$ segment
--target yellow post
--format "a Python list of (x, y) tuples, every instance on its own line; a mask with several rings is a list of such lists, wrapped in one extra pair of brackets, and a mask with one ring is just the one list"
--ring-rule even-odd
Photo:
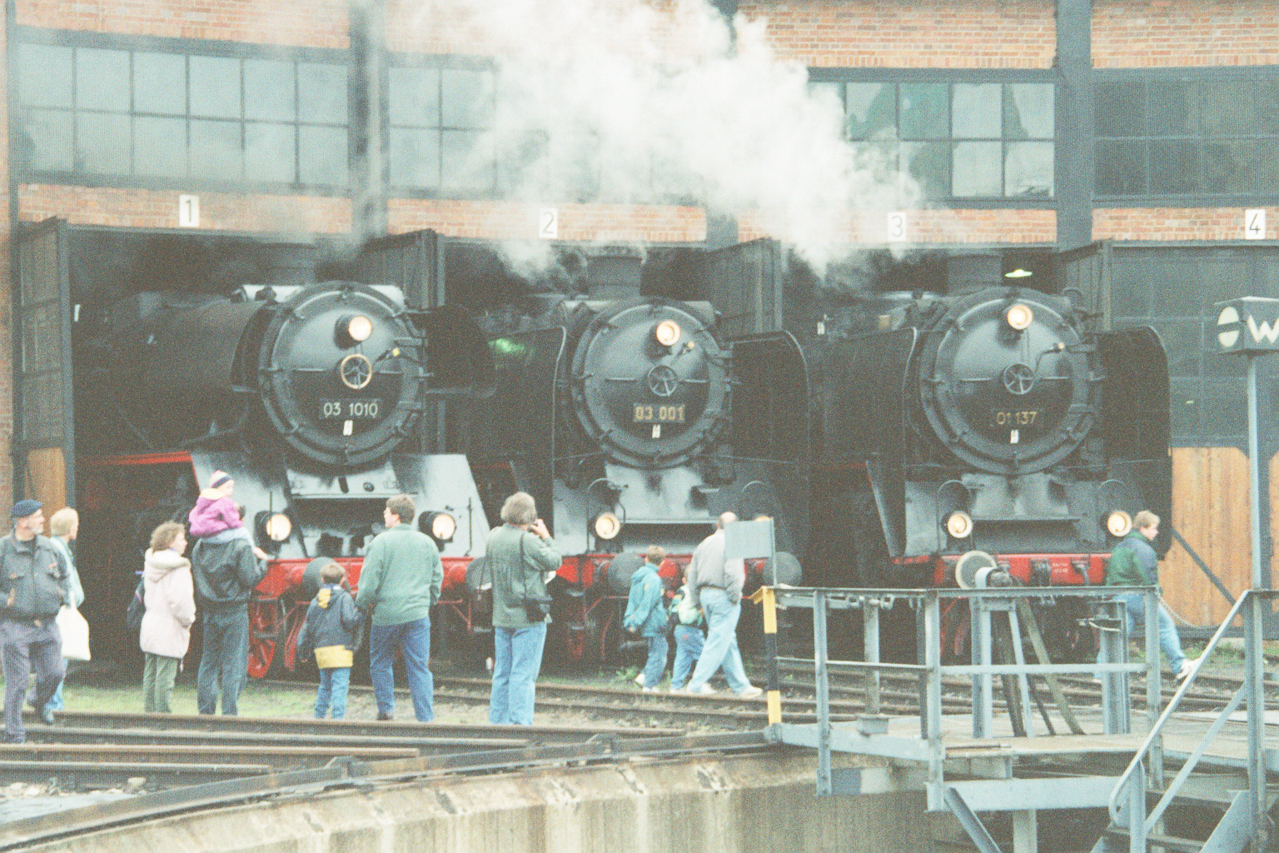
[(777, 635), (776, 598), (772, 587), (762, 586), (749, 599), (762, 605), (765, 648), (768, 664), (767, 704), (769, 725), (781, 723), (780, 682), (777, 661), (778, 654)]

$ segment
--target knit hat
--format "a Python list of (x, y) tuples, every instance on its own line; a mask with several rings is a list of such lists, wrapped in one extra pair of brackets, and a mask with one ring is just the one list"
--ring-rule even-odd
[(219, 488), (226, 483), (233, 479), (229, 474), (221, 470), (216, 470), (211, 474), (210, 485), (211, 488)]

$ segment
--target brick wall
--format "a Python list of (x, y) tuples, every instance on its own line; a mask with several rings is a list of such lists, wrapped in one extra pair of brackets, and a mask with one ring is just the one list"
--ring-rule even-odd
[[(1244, 208), (1174, 208), (1098, 209), (1093, 211), (1093, 239), (1181, 241), (1206, 241), (1210, 240), (1235, 241), (1244, 239)], [(1279, 239), (1279, 207), (1269, 207), (1266, 214), (1266, 239)]]
[(1053, 0), (973, 0), (961, 3), (947, 0), (794, 0), (787, 2), (742, 2), (738, 9), (744, 17), (766, 19), (769, 36), (780, 56), (818, 67), (955, 68), (1051, 68), (1055, 57), (1055, 5)]
[[(1052, 210), (1004, 210), (996, 209), (962, 210), (929, 209), (906, 211), (906, 242), (901, 245), (943, 243), (982, 244), (1052, 243), (1056, 241), (1056, 212)], [(880, 244), (886, 242), (888, 231), (888, 211), (870, 211), (839, 224), (833, 229), (848, 244)], [(753, 212), (739, 216), (739, 238), (743, 241), (771, 236), (761, 217)]]
[[(570, 241), (669, 242), (697, 242), (705, 239), (706, 229), (705, 211), (701, 208), (649, 205), (547, 204), (556, 209), (558, 216), (558, 239)], [(433, 201), (394, 199), (389, 203), (388, 228), (394, 234), (429, 228), (445, 235), (481, 239), (533, 239), (537, 237), (539, 206), (512, 202)]]
[[(143, 228), (178, 228), (178, 191), (157, 191), (121, 188), (92, 188), (71, 186), (23, 184), (19, 187), (20, 219), (31, 222), (57, 216), (73, 224), (83, 224)], [(199, 197), (199, 228), (209, 230), (258, 231), (272, 233), (343, 233), (351, 230), (352, 219), (351, 202), (347, 198), (200, 193)]]
[(1279, 4), (1272, 0), (1094, 0), (1092, 39), (1095, 67), (1103, 68), (1216, 66), (1279, 64)]
[(16, 22), (21, 25), (46, 28), (178, 38), (221, 40), (344, 49), (349, 46), (347, 12), (349, 0), (215, 0), (38, 0), (16, 0)]

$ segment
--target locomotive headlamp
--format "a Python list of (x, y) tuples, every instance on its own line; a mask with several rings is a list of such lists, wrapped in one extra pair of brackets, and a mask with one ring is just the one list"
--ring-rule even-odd
[(423, 532), (440, 542), (451, 541), (455, 535), (457, 524), (453, 516), (447, 512), (437, 511), (423, 514), (419, 520), (419, 527)]
[(654, 330), (654, 336), (656, 341), (663, 346), (670, 347), (676, 344), (680, 339), (682, 332), (681, 328), (678, 323), (670, 319), (666, 319), (657, 324)]
[(1104, 523), (1106, 528), (1109, 533), (1117, 538), (1126, 536), (1132, 529), (1133, 523), (1132, 517), (1126, 512), (1122, 510), (1112, 510), (1105, 516)]
[(973, 530), (974, 524), (972, 517), (967, 513), (961, 510), (957, 510), (950, 513), (945, 520), (945, 526), (948, 533), (954, 539), (964, 539), (970, 536)]
[(290, 537), (293, 525), (289, 516), (284, 513), (273, 513), (266, 521), (263, 528), (268, 538), (274, 542), (283, 542)]
[(604, 540), (611, 540), (617, 537), (620, 532), (622, 524), (618, 516), (611, 512), (603, 512), (594, 519), (593, 528), (597, 537)]
[(364, 342), (373, 334), (373, 322), (367, 315), (345, 315), (337, 321), (336, 336), (339, 345), (345, 347)]
[(1015, 303), (1007, 309), (1005, 316), (1006, 321), (1011, 328), (1017, 331), (1022, 331), (1029, 327), (1033, 321), (1034, 314), (1031, 308), (1027, 305), (1023, 303)]

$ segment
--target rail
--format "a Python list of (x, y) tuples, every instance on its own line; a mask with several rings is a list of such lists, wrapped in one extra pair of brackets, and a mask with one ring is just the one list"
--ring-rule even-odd
[[(1264, 737), (1264, 662), (1262, 648), (1264, 621), (1269, 609), (1260, 605), (1279, 596), (1276, 590), (1250, 589), (1240, 596), (1203, 651), (1193, 672), (1181, 684), (1112, 790), (1108, 806), (1113, 824), (1128, 826), (1131, 849), (1144, 851), (1146, 842), (1209, 746), (1242, 703), (1247, 702), (1247, 766), (1249, 785), (1245, 801), (1248, 809), (1250, 836), (1259, 841), (1252, 849), (1264, 849), (1269, 827), (1265, 798), (1266, 775)], [(1201, 742), (1183, 764), (1154, 807), (1147, 813), (1146, 778), (1161, 773), (1161, 762), (1152, 757), (1153, 746), (1206, 662), (1217, 650), (1230, 625), (1241, 616), (1243, 620), (1245, 640), (1245, 675), (1243, 683), (1210, 726)]]
[[(1131, 713), (1126, 682), (1128, 675), (1145, 674), (1148, 726), (1156, 725), (1162, 696), (1157, 618), (1158, 596), (1155, 588), (1074, 586), (958, 589), (918, 589), (770, 588), (777, 606), (812, 609), (814, 659), (774, 658), (778, 662), (813, 664), (816, 683), (817, 724), (814, 735), (785, 729), (770, 700), (770, 729), (775, 739), (814, 746), (818, 752), (817, 794), (833, 794), (831, 759), (835, 734), (830, 714), (829, 673), (832, 668), (864, 671), (868, 713), (850, 740), (858, 751), (927, 765), (928, 810), (945, 810), (947, 784), (943, 772), (942, 684), (944, 674), (970, 676), (973, 685), (971, 702), (973, 738), (992, 738), (995, 675), (1002, 677), (1015, 733), (1034, 737), (1035, 722), (1031, 712), (1029, 678), (1041, 675), (1053, 690), (1063, 717), (1075, 732), (1081, 731), (1055, 685), (1058, 675), (1081, 674), (1102, 679), (1102, 734), (1129, 734)], [(1089, 601), (1102, 637), (1101, 662), (1050, 663), (1029, 608), (1032, 602), (1049, 604), (1068, 598)], [(918, 738), (888, 736), (886, 718), (877, 718), (879, 678), (884, 672), (909, 673), (920, 681), (920, 732)], [(916, 612), (916, 663), (882, 662), (878, 640), (880, 611), (904, 605)], [(840, 610), (862, 611), (866, 661), (831, 661), (828, 653), (829, 613)], [(942, 663), (942, 602), (969, 601), (972, 663), (965, 664)], [(1144, 662), (1124, 663), (1123, 605), (1117, 597), (1140, 593), (1145, 606)], [(1008, 642), (1026, 628), (1040, 662), (1026, 661), (1022, 642)], [(1162, 758), (1158, 733), (1148, 740), (1148, 753)], [(770, 694), (780, 688), (770, 671)], [(1006, 617), (1006, 624), (995, 621), (997, 613)], [(1003, 662), (994, 662), (997, 650)]]

